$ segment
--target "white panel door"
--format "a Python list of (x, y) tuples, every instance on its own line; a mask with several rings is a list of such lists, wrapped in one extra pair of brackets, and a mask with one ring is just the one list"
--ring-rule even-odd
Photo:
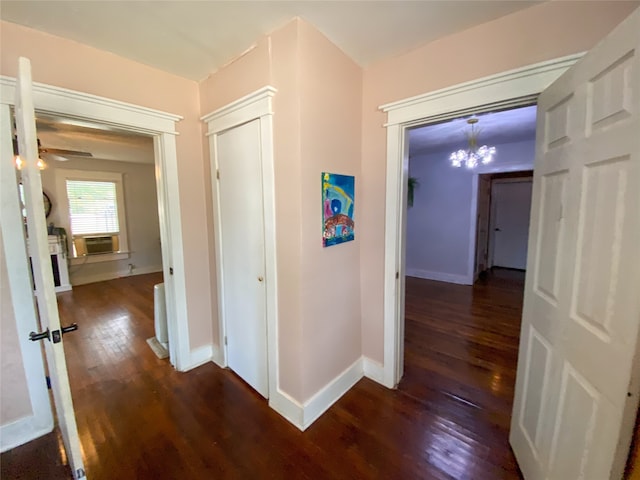
[[(22, 181), (24, 188), (28, 235), (33, 271), (41, 331), (49, 333), (49, 339), (43, 339), (59, 427), (63, 438), (66, 454), (75, 479), (85, 478), (81, 449), (71, 395), (62, 337), (65, 329), (61, 329), (50, 256), (48, 248), (47, 226), (45, 217), (40, 173), (36, 163), (38, 159), (38, 152), (31, 82), (31, 67), (28, 59), (19, 58), (19, 72), (16, 84), (15, 116), (20, 155), (25, 165), (22, 170)], [(30, 332), (18, 332), (27, 336)]]
[(537, 141), (530, 240), (520, 347), (510, 441), (526, 480), (546, 479), (551, 480), (621, 478), (638, 402), (637, 361), (634, 363), (640, 318), (640, 9), (631, 16), (540, 96), (538, 106)]
[(261, 164), (260, 120), (256, 119), (218, 134), (216, 138), (216, 155), (219, 177), (220, 232), (222, 256), (222, 305), (227, 339), (227, 365), (264, 397), (268, 396), (267, 333), (266, 314), (264, 219)]
[(493, 227), (492, 266), (520, 269), (526, 269), (528, 235), (531, 204), (532, 188), (531, 179), (521, 181), (494, 181), (492, 185), (492, 206), (493, 214), (492, 223)]

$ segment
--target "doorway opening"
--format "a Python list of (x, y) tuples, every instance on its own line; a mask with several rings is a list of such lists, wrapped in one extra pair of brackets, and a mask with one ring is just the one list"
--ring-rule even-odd
[[(497, 150), (492, 162), (472, 168), (455, 168), (450, 160), (450, 153), (466, 146), (465, 128), (467, 117), (414, 127), (408, 133), (408, 174), (415, 184), (412, 205), (406, 209), (406, 228), (402, 241), (406, 244), (404, 306), (404, 375), (398, 386), (399, 391), (410, 391), (421, 400), (440, 405), (443, 419), (461, 426), (460, 438), (481, 434), (488, 444), (506, 443), (510, 423), (517, 364), (528, 235), (532, 175), (535, 147), (536, 105), (474, 115), (480, 126), (479, 145), (490, 145)], [(487, 416), (494, 417), (494, 429), (488, 428)], [(465, 422), (457, 422), (457, 415), (469, 416)]]
[[(42, 147), (41, 157), (47, 166), (41, 172), (43, 190), (51, 206), (47, 216), (49, 243), (59, 251), (56, 273), (65, 281), (55, 282), (62, 297), (59, 302), (71, 308), (82, 299), (78, 291), (68, 294), (62, 293), (82, 285), (128, 277), (132, 287), (138, 282), (147, 283), (140, 275), (151, 275), (158, 284), (141, 292), (152, 301), (155, 295), (154, 335), (144, 339), (159, 358), (167, 358), (169, 345), (163, 277), (163, 248), (160, 230), (160, 216), (153, 136), (85, 121), (79, 122), (67, 117), (37, 112), (36, 123), (38, 138)], [(116, 315), (119, 321), (98, 315), (99, 324), (86, 327), (101, 330), (101, 335), (82, 331), (78, 334), (88, 344), (83, 346), (88, 352), (102, 350), (105, 343), (120, 344), (124, 350), (138, 330), (127, 325), (127, 315)], [(106, 332), (131, 331), (134, 335), (112, 337)], [(111, 300), (120, 305), (117, 291), (113, 291)], [(78, 323), (82, 329), (85, 319), (79, 318)]]

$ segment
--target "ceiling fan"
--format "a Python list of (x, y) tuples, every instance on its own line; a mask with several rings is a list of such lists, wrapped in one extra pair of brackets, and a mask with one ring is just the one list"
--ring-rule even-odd
[[(86, 158), (93, 157), (92, 153), (83, 151), (54, 148), (43, 147), (39, 138), (37, 140), (39, 156), (47, 160), (65, 161), (69, 160), (68, 156), (75, 157), (84, 157)], [(13, 147), (14, 155), (18, 156), (18, 146), (17, 137), (14, 135), (13, 142)]]
[(53, 148), (46, 148), (41, 145), (40, 139), (37, 139), (39, 155), (54, 160), (61, 161), (65, 161), (70, 160), (66, 157), (70, 156), (75, 157), (93, 157), (92, 153), (83, 151)]

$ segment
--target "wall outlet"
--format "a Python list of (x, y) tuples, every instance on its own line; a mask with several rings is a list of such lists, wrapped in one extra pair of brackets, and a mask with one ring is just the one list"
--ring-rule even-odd
[(129, 265), (128, 263), (128, 274), (131, 275), (133, 274), (133, 270), (135, 269), (135, 265), (134, 265), (130, 263)]

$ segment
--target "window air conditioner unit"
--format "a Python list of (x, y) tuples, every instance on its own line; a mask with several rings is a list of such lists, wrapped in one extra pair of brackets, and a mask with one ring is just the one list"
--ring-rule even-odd
[(119, 239), (118, 235), (111, 235), (107, 236), (77, 237), (73, 239), (77, 255), (89, 255), (111, 253), (117, 252), (119, 249)]

